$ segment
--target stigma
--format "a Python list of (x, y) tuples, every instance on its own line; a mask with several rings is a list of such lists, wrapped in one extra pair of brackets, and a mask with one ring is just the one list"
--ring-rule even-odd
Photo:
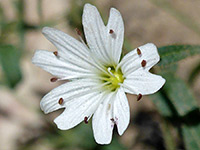
[(103, 76), (103, 80), (101, 81), (109, 83), (104, 87), (108, 90), (113, 91), (114, 91), (120, 87), (120, 84), (122, 84), (124, 80), (123, 74), (121, 70), (121, 69), (116, 70), (114, 67), (107, 67), (107, 70), (108, 74), (104, 75)]

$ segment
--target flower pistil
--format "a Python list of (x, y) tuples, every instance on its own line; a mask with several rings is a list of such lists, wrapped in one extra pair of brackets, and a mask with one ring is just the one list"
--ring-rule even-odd
[(119, 88), (121, 83), (123, 83), (124, 79), (123, 74), (121, 70), (122, 69), (117, 69), (116, 71), (115, 67), (107, 67), (107, 72), (110, 74), (105, 74), (101, 75), (102, 81), (103, 83), (107, 82), (108, 84), (107, 83), (104, 87), (104, 89), (111, 91), (114, 91)]

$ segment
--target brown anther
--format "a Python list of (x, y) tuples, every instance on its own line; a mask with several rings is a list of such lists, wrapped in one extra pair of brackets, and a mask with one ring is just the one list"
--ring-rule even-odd
[(112, 123), (111, 127), (115, 127), (113, 126), (118, 124), (117, 123), (115, 119), (113, 118), (109, 119), (111, 120), (113, 124)]
[(55, 51), (52, 53), (56, 56), (58, 56), (58, 52), (56, 51)]
[(58, 102), (61, 106), (62, 105), (64, 101), (63, 98), (60, 98)]
[(84, 120), (85, 124), (88, 124), (88, 117), (85, 117)]
[(75, 29), (78, 35), (81, 36), (81, 31), (77, 28)]
[(141, 51), (138, 47), (137, 49), (137, 54), (140, 55), (141, 55)]
[(141, 63), (142, 67), (145, 67), (147, 62), (145, 61), (147, 60), (143, 60)]
[(109, 119), (113, 122), (114, 122), (114, 118)]
[(141, 100), (142, 96), (143, 95), (139, 93), (137, 97), (137, 101)]
[(50, 79), (51, 82), (55, 82), (59, 79), (54, 77)]
[(111, 34), (113, 34), (114, 32), (111, 28), (109, 32)]

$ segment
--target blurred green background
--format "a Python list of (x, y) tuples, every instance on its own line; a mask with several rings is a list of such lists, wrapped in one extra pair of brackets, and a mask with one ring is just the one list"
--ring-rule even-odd
[[(88, 1), (82, 0), (0, 0), (0, 150), (94, 150), (200, 150), (200, 115), (199, 111), (200, 95), (200, 5), (200, 0), (148, 0), (92, 0)], [(149, 96), (144, 96), (142, 100), (137, 103), (136, 96), (132, 95), (128, 95), (131, 112), (131, 122), (126, 132), (120, 137), (115, 130), (111, 145), (102, 146), (95, 143), (91, 127), (91, 121), (87, 125), (83, 123), (73, 129), (66, 131), (62, 131), (58, 130), (52, 120), (62, 112), (59, 111), (46, 115), (40, 110), (39, 103), (42, 97), (52, 89), (62, 83), (51, 83), (49, 80), (52, 76), (41, 69), (36, 67), (31, 63), (31, 59), (36, 49), (43, 49), (55, 51), (55, 47), (42, 35), (41, 30), (43, 26), (50, 26), (61, 30), (72, 36), (77, 37), (75, 28), (79, 28), (82, 31), (81, 19), (83, 6), (87, 1), (97, 6), (106, 24), (108, 17), (110, 8), (115, 7), (120, 11), (123, 17), (125, 25), (125, 34), (124, 53), (126, 53), (134, 48), (149, 42), (155, 43), (159, 48), (161, 60), (151, 71), (164, 77), (167, 81), (164, 87), (156, 94)]]

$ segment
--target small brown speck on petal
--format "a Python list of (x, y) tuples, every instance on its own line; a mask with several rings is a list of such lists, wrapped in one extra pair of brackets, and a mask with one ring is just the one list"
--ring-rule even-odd
[(138, 94), (137, 99), (137, 101), (140, 101), (142, 97), (142, 94)]
[(85, 117), (84, 120), (85, 124), (88, 124), (88, 117)]
[(142, 67), (145, 67), (147, 62), (145, 61), (147, 60), (143, 60), (141, 63)]
[(51, 82), (55, 82), (59, 79), (54, 77), (50, 79)]
[(141, 51), (138, 47), (137, 49), (137, 54), (140, 55), (141, 55)]
[(113, 34), (114, 32), (111, 28), (109, 32), (111, 34)]
[(64, 101), (63, 98), (60, 98), (58, 102), (61, 106), (62, 105)]
[(52, 53), (56, 56), (58, 56), (58, 52), (56, 51), (55, 51)]

